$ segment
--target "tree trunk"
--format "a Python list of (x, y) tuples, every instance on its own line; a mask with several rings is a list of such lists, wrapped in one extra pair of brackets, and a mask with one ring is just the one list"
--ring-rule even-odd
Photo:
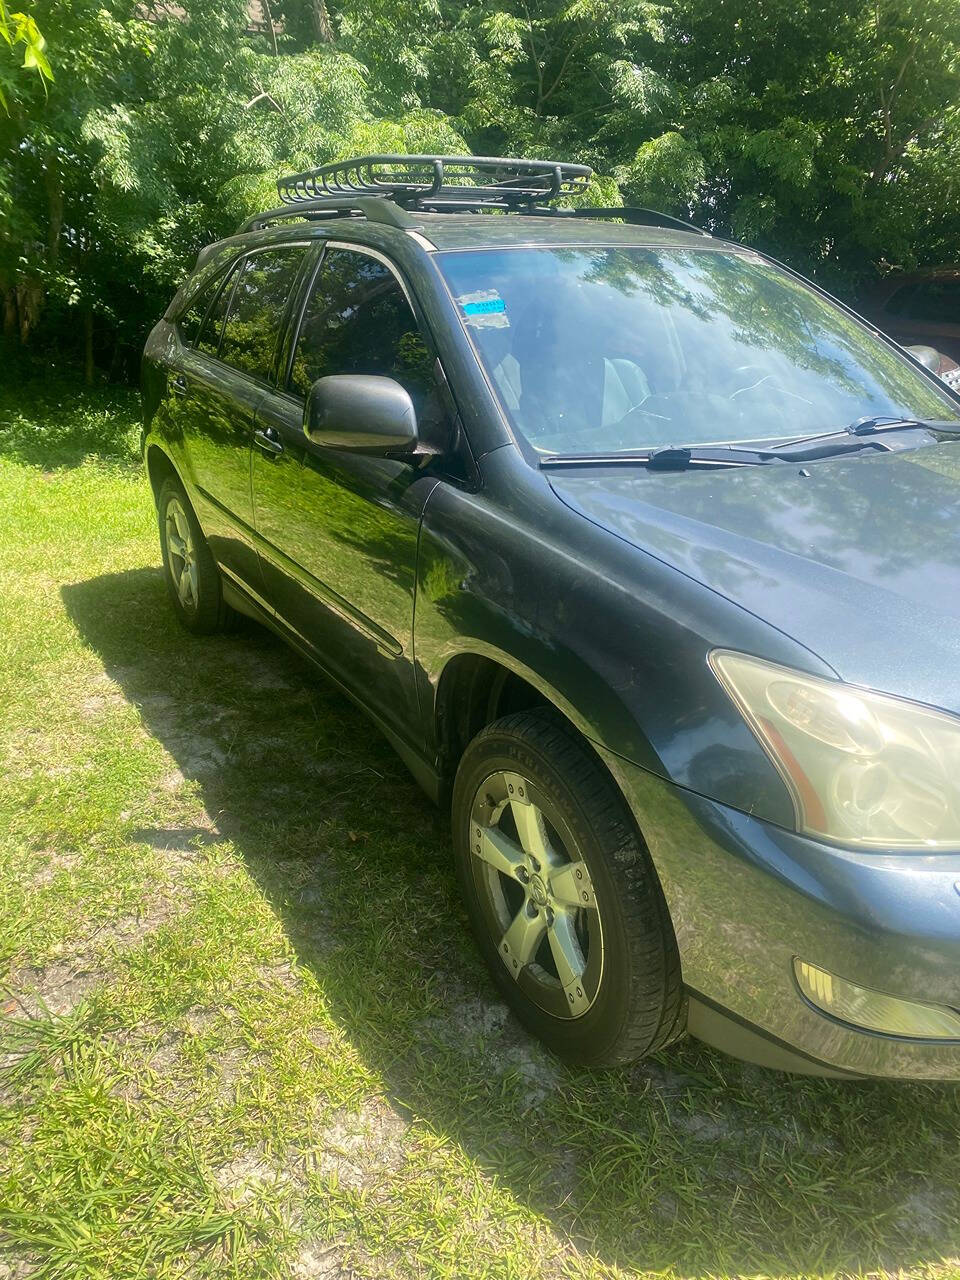
[(48, 213), (47, 260), (53, 266), (58, 261), (60, 249), (60, 240), (64, 217), (64, 198), (58, 169), (53, 161), (48, 161), (44, 170), (44, 181), (47, 195)]
[(4, 291), (3, 304), (3, 334), (5, 338), (12, 338), (18, 332), (18, 320), (16, 294), (14, 287), (9, 287)]
[(261, 0), (261, 10), (268, 29), (272, 45), (274, 56), (278, 56), (278, 47), (276, 31), (269, 0)]
[(334, 36), (327, 9), (325, 0), (312, 0), (312, 14), (315, 39), (321, 43), (333, 43)]
[(84, 320), (84, 382), (86, 386), (92, 386), (94, 382), (95, 369), (94, 362), (93, 333), (93, 310), (89, 305), (84, 308), (83, 316)]
[(26, 345), (35, 324), (39, 317), (42, 307), (44, 293), (42, 283), (34, 277), (20, 280), (16, 287), (16, 306), (21, 345)]

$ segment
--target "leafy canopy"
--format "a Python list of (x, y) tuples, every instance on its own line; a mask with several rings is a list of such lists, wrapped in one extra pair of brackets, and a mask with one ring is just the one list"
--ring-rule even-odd
[[(374, 151), (433, 151), (552, 156), (589, 162), (597, 173), (590, 202), (648, 204), (761, 246), (839, 289), (852, 291), (879, 270), (953, 260), (960, 233), (960, 4), (956, 0), (536, 0), (38, 0), (25, 13), (11, 14), (0, 0), (0, 33), (15, 56), (0, 64), (0, 90), (10, 107), (0, 115), (0, 290), (6, 331), (29, 342), (75, 342), (77, 313), (90, 317), (94, 357), (116, 374), (133, 370), (146, 330), (204, 243), (229, 233), (253, 209), (275, 204), (275, 177), (346, 155)], [(50, 37), (57, 77), (47, 93), (50, 70), (40, 29)]]

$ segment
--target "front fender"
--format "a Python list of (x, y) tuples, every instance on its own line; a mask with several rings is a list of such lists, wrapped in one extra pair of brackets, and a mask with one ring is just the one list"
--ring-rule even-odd
[(438, 751), (438, 688), (448, 662), (466, 652), (493, 659), (532, 684), (586, 736), (603, 749), (697, 793), (788, 827), (793, 825), (793, 805), (782, 780), (713, 675), (706, 658), (715, 647), (736, 648), (822, 675), (824, 668), (807, 650), (718, 594), (581, 517), (558, 499), (543, 476), (509, 445), (482, 459), (483, 489), (473, 493), (442, 483), (431, 493), (421, 525), (414, 641), (421, 706), (431, 749)]

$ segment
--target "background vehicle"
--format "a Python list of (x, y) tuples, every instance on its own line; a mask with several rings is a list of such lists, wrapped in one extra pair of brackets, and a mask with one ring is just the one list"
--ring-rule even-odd
[(922, 364), (944, 380), (954, 390), (960, 390), (960, 365), (948, 356), (932, 347), (923, 345), (912, 345), (905, 348), (910, 354)]
[(959, 399), (846, 309), (763, 256), (648, 210), (553, 210), (541, 201), (582, 192), (590, 170), (552, 162), (370, 156), (281, 181), (284, 204), (207, 251), (149, 339), (144, 360), (145, 460), (158, 505), (165, 568), (174, 606), (188, 629), (208, 633), (239, 609), (272, 626), (366, 707), (431, 795), (451, 805), (457, 870), (476, 937), (500, 989), (522, 1019), (561, 1055), (584, 1063), (615, 1064), (657, 1049), (685, 1030), (768, 1065), (833, 1073), (960, 1077), (960, 640), (952, 620), (960, 600)]
[(960, 362), (960, 266), (945, 266), (906, 274), (892, 274), (864, 295), (862, 303), (863, 313), (904, 346), (923, 345), (932, 347), (956, 362)]

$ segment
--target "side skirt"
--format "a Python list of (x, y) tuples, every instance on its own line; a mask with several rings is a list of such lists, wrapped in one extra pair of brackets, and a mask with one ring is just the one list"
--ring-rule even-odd
[(234, 609), (267, 627), (317, 669), (361, 710), (369, 717), (397, 753), (416, 781), (434, 804), (440, 805), (444, 792), (442, 775), (434, 766), (383, 722), (359, 697), (331, 673), (277, 621), (274, 615), (257, 603), (234, 581), (222, 573), (221, 577), (224, 601)]

